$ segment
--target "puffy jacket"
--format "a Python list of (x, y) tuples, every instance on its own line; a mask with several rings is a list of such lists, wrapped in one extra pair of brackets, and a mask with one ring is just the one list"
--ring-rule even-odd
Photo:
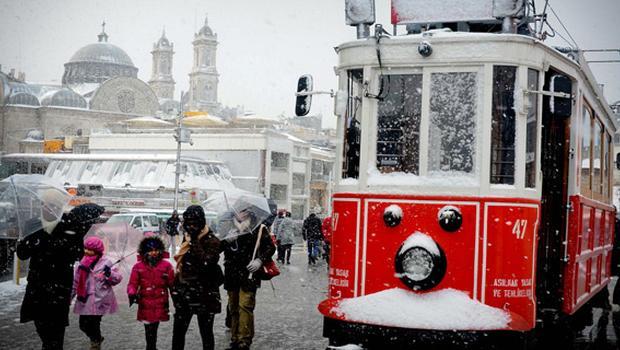
[[(76, 301), (74, 307), (74, 313), (81, 315), (101, 315), (115, 313), (118, 307), (115, 295), (113, 289), (114, 286), (121, 282), (122, 276), (115, 267), (113, 269), (113, 263), (108, 259), (104, 255), (96, 264), (88, 276), (86, 284), (87, 298), (86, 302)], [(74, 297), (77, 289), (79, 273), (79, 264), (76, 264), (73, 282), (72, 296)], [(111, 273), (109, 277), (104, 276), (104, 267), (108, 265), (111, 269)]]
[(168, 260), (162, 258), (154, 267), (143, 261), (139, 261), (133, 266), (129, 282), (127, 288), (128, 295), (136, 295), (139, 297), (138, 302), (138, 311), (137, 318), (139, 321), (154, 322), (165, 321), (169, 320), (169, 291), (172, 287), (174, 279), (174, 269)]
[(221, 301), (219, 287), (223, 281), (223, 274), (218, 262), (221, 251), (219, 239), (206, 228), (198, 237), (198, 242), (191, 241), (184, 243), (175, 259), (177, 260), (177, 270), (173, 287), (172, 298), (176, 309), (181, 309), (196, 313), (221, 313)]

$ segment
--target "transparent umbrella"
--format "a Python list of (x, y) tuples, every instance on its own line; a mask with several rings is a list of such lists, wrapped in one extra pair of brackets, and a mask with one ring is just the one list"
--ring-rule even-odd
[(54, 179), (37, 174), (29, 175), (13, 175), (0, 181), (0, 238), (23, 238), (41, 229), (45, 229), (50, 232), (61, 219), (64, 211), (68, 204), (71, 197), (65, 190), (62, 184)]
[(122, 272), (124, 276), (128, 276), (132, 268), (136, 261), (136, 253), (140, 242), (143, 237), (143, 233), (124, 222), (106, 223), (93, 225), (88, 232), (85, 237), (94, 236), (101, 238), (104, 243), (105, 253), (108, 257), (118, 268)]
[(242, 191), (229, 190), (227, 191), (220, 191), (212, 193), (203, 203), (204, 209), (208, 212), (216, 212), (218, 218), (215, 231), (220, 239), (230, 240), (240, 235), (251, 233), (260, 225), (269, 220), (273, 215), (273, 209), (270, 205), (268, 199), (263, 196), (254, 193)]

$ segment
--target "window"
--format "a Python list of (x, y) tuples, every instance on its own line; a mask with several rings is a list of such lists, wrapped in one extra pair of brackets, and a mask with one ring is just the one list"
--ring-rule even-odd
[(283, 201), (287, 199), (287, 185), (280, 185), (273, 184), (270, 188), (270, 198), (274, 200), (281, 200)]
[(610, 152), (609, 154), (610, 149), (613, 150), (612, 138), (606, 133), (604, 133), (603, 152), (603, 163), (602, 161), (603, 169), (603, 201), (609, 202), (610, 196), (610, 173), (609, 175), (610, 167)]
[(494, 66), (493, 73), (493, 91), (492, 96), (493, 100), (491, 142), (491, 161), (490, 182), (493, 184), (514, 184), (515, 156), (515, 124), (514, 93), (517, 67), (507, 66)]
[(360, 149), (360, 140), (361, 134), (360, 125), (362, 109), (363, 83), (363, 70), (359, 69), (347, 71), (348, 76), (347, 87), (347, 104), (344, 121), (345, 125), (343, 151), (342, 178), (359, 178)]
[(276, 152), (272, 152), (271, 155), (271, 168), (274, 169), (285, 171), (287, 171), (289, 166), (289, 155), (285, 153)]
[(383, 81), (387, 83), (387, 94), (383, 100), (379, 100), (378, 107), (377, 145), (376, 156), (377, 169), (384, 173), (388, 173), (396, 171), (419, 175), (419, 137), (421, 113), (422, 87), (422, 74), (416, 74), (412, 75), (391, 75), (382, 77)]
[(154, 216), (149, 216), (148, 218), (150, 222), (150, 226), (154, 227), (158, 227), (159, 225), (159, 221), (157, 217), (157, 216), (152, 215)]
[(305, 193), (305, 185), (306, 183), (304, 174), (293, 174), (293, 194), (296, 195), (304, 195)]
[[(525, 174), (525, 188), (536, 188), (536, 182), (537, 167), (536, 163), (537, 141), (538, 107), (538, 94), (531, 93), (528, 95), (529, 103), (529, 107), (527, 115), (526, 134), (526, 154), (525, 159), (526, 163)], [(533, 91), (538, 90), (538, 71), (532, 69), (528, 69), (528, 90)]]
[(428, 164), (428, 172), (458, 172), (471, 173), (475, 171), (475, 160), (477, 125), (476, 121), (477, 111), (477, 93), (478, 89), (477, 74), (473, 72), (452, 72), (448, 73), (431, 73), (430, 100), (429, 141)]
[(601, 154), (602, 150), (601, 143), (601, 138), (602, 128), (600, 122), (597, 120), (594, 121), (593, 137), (592, 142), (593, 146), (592, 151), (592, 157), (593, 161), (591, 163), (592, 184), (593, 198), (597, 199), (601, 199), (602, 195), (602, 173)]
[(136, 216), (132, 222), (131, 226), (137, 228), (142, 228), (142, 220), (141, 216)]
[(591, 135), (591, 115), (588, 107), (584, 106), (582, 116), (582, 125), (581, 160), (581, 186), (580, 191), (583, 195), (587, 196), (591, 196), (591, 186), (590, 182), (591, 178), (590, 173), (591, 165), (590, 167)]

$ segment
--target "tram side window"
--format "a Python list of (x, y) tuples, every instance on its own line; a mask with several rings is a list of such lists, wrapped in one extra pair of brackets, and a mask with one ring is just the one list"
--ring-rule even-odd
[(591, 171), (592, 175), (592, 184), (593, 198), (600, 200), (602, 196), (602, 173), (601, 154), (602, 150), (601, 143), (601, 138), (602, 128), (599, 121), (595, 120), (594, 123), (593, 140), (593, 147), (592, 151), (593, 158)]
[(428, 168), (429, 172), (452, 172), (471, 173), (475, 172), (475, 167), (477, 123), (477, 93), (478, 89), (477, 74), (473, 72), (452, 72), (448, 73), (431, 73), (430, 96), (430, 114), (429, 137)]
[(590, 173), (591, 165), (590, 167), (591, 155), (591, 115), (589, 109), (584, 105), (582, 117), (582, 133), (581, 156), (581, 181), (580, 192), (587, 197), (591, 196), (591, 178)]
[(359, 178), (359, 173), (360, 152), (361, 130), (360, 126), (362, 109), (363, 83), (363, 70), (358, 69), (348, 71), (347, 90), (348, 94), (346, 111), (344, 120), (345, 124), (343, 155), (342, 178)]
[[(525, 188), (536, 188), (536, 177), (537, 169), (536, 162), (537, 140), (538, 107), (538, 94), (530, 93), (528, 97), (529, 99), (529, 108), (527, 117), (526, 134), (526, 158), (525, 181)], [(538, 77), (538, 71), (532, 69), (528, 69), (528, 90), (533, 91), (537, 91), (539, 82)]]
[(418, 175), (419, 167), (419, 135), (421, 111), (422, 74), (415, 74), (411, 75), (391, 75), (387, 78), (381, 77), (389, 85), (385, 88), (388, 92), (384, 99), (379, 101), (378, 108), (377, 145), (377, 169), (383, 173), (388, 173), (396, 171)]
[(610, 186), (610, 176), (609, 172), (610, 166), (610, 155), (609, 151), (614, 148), (613, 147), (611, 136), (609, 136), (606, 132), (602, 134), (604, 138), (603, 145), (604, 149), (603, 150), (603, 158), (602, 162), (603, 168), (603, 199), (605, 202), (609, 202)]
[(515, 123), (514, 94), (516, 75), (516, 67), (510, 66), (494, 66), (493, 75), (494, 80), (493, 93), (492, 127), (491, 150), (491, 161), (490, 182), (493, 184), (514, 184), (515, 158)]

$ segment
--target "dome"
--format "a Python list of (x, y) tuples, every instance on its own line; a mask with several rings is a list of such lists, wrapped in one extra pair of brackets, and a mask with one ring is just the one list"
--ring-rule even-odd
[(90, 44), (79, 49), (71, 58), (68, 63), (86, 62), (109, 63), (134, 67), (134, 64), (126, 52), (117, 46), (106, 42), (100, 42), (96, 43)]
[(207, 36), (213, 36), (213, 32), (211, 28), (208, 25), (208, 20), (209, 19), (205, 18), (205, 22), (203, 26), (200, 30), (198, 34), (198, 35)]
[(45, 94), (41, 99), (41, 105), (46, 106), (57, 106), (68, 107), (81, 108), (86, 109), (87, 105), (86, 101), (83, 97), (71, 90), (66, 88), (55, 91), (51, 91)]
[(11, 94), (8, 99), (8, 104), (13, 105), (21, 105), (40, 106), (40, 103), (37, 97), (30, 93), (26, 92), (17, 92)]

